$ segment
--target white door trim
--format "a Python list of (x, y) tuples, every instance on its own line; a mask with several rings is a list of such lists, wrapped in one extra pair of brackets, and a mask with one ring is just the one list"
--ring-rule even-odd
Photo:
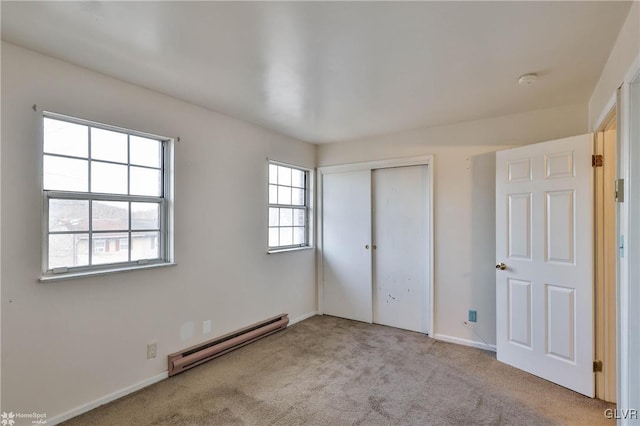
[[(617, 177), (617, 125), (615, 130), (610, 129), (612, 122), (618, 122), (615, 104), (607, 117), (605, 126), (601, 127), (594, 135), (595, 154), (604, 156), (603, 166), (594, 168), (594, 301), (595, 334), (594, 339), (595, 347), (594, 360), (602, 361), (602, 369), (595, 374), (596, 384), (596, 398), (616, 403), (617, 375), (617, 270), (619, 260), (617, 246), (617, 213), (618, 205), (614, 198), (614, 181)], [(612, 130), (616, 136), (614, 140), (610, 140)]]
[(433, 160), (433, 155), (428, 155), (426, 156), (406, 157), (402, 158), (379, 160), (367, 162), (361, 162), (324, 166), (318, 168), (319, 173), (323, 174), (332, 173), (365, 170), (373, 170), (377, 169), (407, 166), (422, 165), (432, 166)]
[(434, 186), (434, 159), (433, 155), (421, 156), (390, 159), (319, 167), (317, 179), (317, 254), (318, 310), (319, 314), (324, 314), (323, 299), (324, 295), (323, 282), (323, 244), (322, 219), (323, 207), (322, 192), (323, 178), (325, 174), (386, 168), (420, 165), (426, 165), (428, 178), (428, 232), (429, 236), (428, 249), (428, 262), (429, 270), (427, 278), (427, 288), (429, 315), (427, 334), (432, 337), (435, 333), (434, 280), (434, 222), (433, 218), (434, 208), (433, 204), (434, 196), (433, 192)]
[[(617, 404), (618, 412), (627, 409), (640, 409), (640, 384), (636, 378), (630, 380), (631, 366), (640, 364), (639, 348), (629, 347), (632, 342), (631, 333), (637, 332), (637, 324), (632, 322), (631, 312), (637, 308), (637, 304), (640, 300), (631, 300), (631, 283), (637, 283), (640, 278), (640, 271), (630, 267), (631, 263), (636, 264), (640, 261), (640, 237), (631, 233), (629, 217), (637, 217), (640, 211), (631, 211), (630, 204), (631, 198), (638, 197), (639, 188), (631, 182), (630, 177), (640, 175), (640, 161), (634, 162), (631, 156), (630, 137), (631, 124), (632, 120), (630, 108), (630, 85), (636, 78), (640, 78), (640, 51), (626, 73), (618, 90), (612, 94), (610, 99), (601, 112), (598, 120), (594, 125), (592, 131), (602, 127), (609, 111), (615, 105), (618, 110), (618, 178), (625, 179), (624, 197), (626, 202), (620, 204), (618, 212), (618, 238), (624, 237), (624, 257), (620, 258), (618, 275), (617, 328), (618, 355), (617, 364)], [(634, 419), (624, 418), (619, 421), (619, 425), (630, 425)], [(629, 261), (633, 255), (633, 262)], [(635, 425), (639, 420), (635, 419)]]

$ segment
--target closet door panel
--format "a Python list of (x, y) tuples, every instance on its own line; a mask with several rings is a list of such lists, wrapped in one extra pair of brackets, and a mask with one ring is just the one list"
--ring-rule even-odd
[(377, 169), (372, 173), (373, 191), (373, 322), (386, 325), (419, 332), (428, 332), (428, 301), (427, 286), (429, 262), (428, 254), (429, 244), (428, 175), (426, 165), (417, 166)]
[(372, 284), (371, 245), (371, 170), (322, 174), (322, 230), (323, 248), (322, 257), (323, 297), (323, 310), (325, 314), (371, 323), (372, 319)]

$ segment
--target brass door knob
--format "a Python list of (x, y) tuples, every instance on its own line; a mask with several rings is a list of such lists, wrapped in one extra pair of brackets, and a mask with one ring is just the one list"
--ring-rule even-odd
[(507, 265), (503, 263), (499, 263), (496, 265), (496, 269), (501, 270), (505, 270), (507, 269)]

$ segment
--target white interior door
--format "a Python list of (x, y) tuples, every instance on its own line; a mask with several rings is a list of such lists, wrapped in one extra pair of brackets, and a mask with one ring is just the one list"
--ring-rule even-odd
[(371, 257), (371, 170), (358, 171), (324, 174), (322, 178), (322, 229), (323, 247), (322, 256), (323, 298), (323, 310), (325, 314), (372, 323), (372, 297), (371, 284), (372, 280)]
[(426, 165), (378, 169), (372, 172), (373, 192), (373, 322), (380, 324), (426, 333), (428, 329), (428, 291), (427, 293), (429, 232), (428, 177)]
[(591, 163), (591, 135), (582, 135), (498, 152), (496, 160), (496, 237), (497, 262), (506, 264), (505, 270), (497, 269), (497, 356), (498, 360), (591, 397), (594, 395), (593, 356), (593, 255)]

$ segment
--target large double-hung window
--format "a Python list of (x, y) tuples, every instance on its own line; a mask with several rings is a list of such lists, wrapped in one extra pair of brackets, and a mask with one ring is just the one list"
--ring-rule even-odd
[(171, 235), (168, 228), (170, 212), (169, 197), (171, 178), (167, 172), (170, 159), (170, 139), (45, 112), (43, 122), (43, 164), (42, 175), (44, 214), (43, 269), (44, 277), (132, 268), (171, 262)]

